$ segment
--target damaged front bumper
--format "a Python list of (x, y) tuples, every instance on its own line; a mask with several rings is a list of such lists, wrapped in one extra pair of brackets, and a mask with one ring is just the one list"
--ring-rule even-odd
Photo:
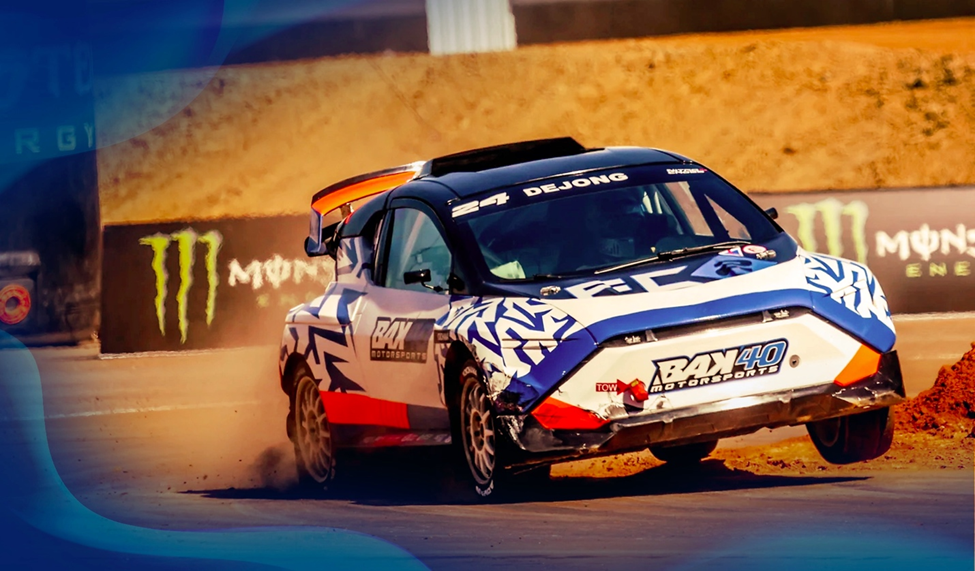
[(872, 409), (892, 406), (905, 400), (905, 392), (896, 350), (882, 355), (877, 373), (860, 381), (844, 387), (834, 384), (735, 398), (689, 407), (633, 416), (611, 422), (603, 429), (588, 431), (548, 430), (531, 416), (503, 416), (499, 419), (514, 443), (515, 465), (545, 464), (584, 457), (613, 454), (641, 450), (658, 445), (679, 445), (744, 435), (761, 429), (797, 425), (828, 418), (848, 415)]

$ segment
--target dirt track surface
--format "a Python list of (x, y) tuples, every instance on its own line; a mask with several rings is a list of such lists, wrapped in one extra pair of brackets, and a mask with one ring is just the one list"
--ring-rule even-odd
[(105, 223), (304, 212), (314, 191), (348, 176), (470, 148), (525, 139), (570, 135), (590, 146), (631, 144), (671, 149), (701, 160), (747, 191), (975, 184), (975, 19), (757, 33), (722, 34), (525, 47), (511, 53), (450, 56), (406, 55), (338, 58), (219, 69), (213, 79), (208, 71), (178, 72), (101, 80), (96, 87), (98, 130), (102, 141), (120, 141), (98, 153), (103, 215)]
[[(848, 468), (821, 465), (806, 438), (756, 447), (752, 441), (721, 449), (697, 471), (678, 470), (634, 454), (584, 469), (583, 463), (558, 466), (550, 483), (494, 505), (473, 505), (457, 499), (428, 464), (437, 454), (400, 459), (376, 473), (367, 473), (354, 488), (329, 500), (286, 488), (293, 480), (292, 453), (283, 430), (288, 401), (276, 386), (275, 347), (99, 361), (94, 345), (75, 349), (34, 350), (42, 376), (48, 429), (55, 463), (68, 488), (96, 512), (123, 522), (167, 529), (203, 529), (284, 524), (333, 526), (372, 534), (401, 545), (435, 569), (532, 568), (542, 565), (575, 568), (665, 567), (712, 568), (714, 556), (723, 558), (722, 568), (823, 568), (841, 561), (875, 566), (880, 562), (924, 568), (971, 568), (974, 439), (897, 438), (889, 457)], [(920, 353), (948, 365), (971, 346), (960, 337), (974, 328), (975, 318), (952, 320), (911, 320), (902, 330), (898, 346), (903, 353), (933, 342), (938, 351), (958, 353), (948, 360), (939, 352)], [(915, 395), (929, 388), (935, 379), (926, 360), (904, 360), (908, 393)]]

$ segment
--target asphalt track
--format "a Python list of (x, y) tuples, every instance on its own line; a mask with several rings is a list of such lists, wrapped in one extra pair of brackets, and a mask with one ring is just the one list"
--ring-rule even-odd
[[(283, 425), (288, 403), (276, 384), (276, 348), (269, 347), (164, 356), (99, 359), (94, 345), (75, 348), (34, 350), (43, 385), (48, 432), (55, 464), (67, 487), (90, 509), (117, 521), (162, 529), (211, 529), (282, 524), (331, 526), (368, 533), (404, 547), (433, 569), (574, 568), (764, 568), (972, 568), (973, 522), (973, 473), (968, 470), (877, 470), (849, 476), (767, 476), (732, 470), (712, 459), (691, 473), (663, 466), (624, 478), (559, 479), (492, 505), (474, 505), (459, 497), (427, 463), (434, 455), (388, 457), (372, 477), (359, 477), (352, 489), (330, 499), (295, 492), (288, 487), (294, 469)], [(898, 318), (899, 349), (909, 394), (916, 394), (931, 385), (941, 365), (955, 362), (975, 338), (975, 315)], [(724, 444), (732, 446), (793, 436), (797, 432), (781, 429)]]

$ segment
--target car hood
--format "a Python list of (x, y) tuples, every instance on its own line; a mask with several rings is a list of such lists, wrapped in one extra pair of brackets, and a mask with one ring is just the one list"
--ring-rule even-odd
[[(624, 275), (616, 273), (598, 279), (562, 281), (558, 285), (520, 284), (517, 288), (535, 288), (534, 296), (514, 289), (509, 293), (484, 297), (459, 297), (452, 300), (450, 312), (437, 322), (447, 340), (462, 340), (479, 360), (499, 410), (527, 411), (604, 343), (620, 336), (684, 325), (691, 325), (788, 308), (804, 308), (880, 353), (891, 350), (896, 337), (885, 297), (877, 280), (866, 267), (851, 261), (795, 250), (791, 257), (777, 255), (774, 263), (752, 266), (753, 271), (709, 278), (692, 275), (701, 268), (712, 267), (726, 255), (701, 256), (643, 268)], [(538, 295), (541, 287), (549, 288), (546, 295)]]
[(747, 274), (704, 282), (692, 281), (673, 283), (643, 292), (578, 298), (545, 299), (546, 303), (567, 314), (585, 327), (593, 336), (596, 343), (601, 343), (615, 336), (642, 330), (664, 328), (794, 306), (811, 306), (811, 292), (806, 288), (802, 260), (795, 259)]
[[(891, 350), (894, 340), (894, 331), (884, 295), (874, 276), (866, 267), (850, 261), (803, 252), (789, 238), (788, 242), (776, 240), (768, 244), (768, 250), (777, 252), (774, 257), (762, 259), (746, 252), (725, 252), (690, 257), (597, 277), (593, 276), (544, 284), (522, 284), (510, 287), (512, 295), (529, 295), (567, 315), (586, 329), (597, 345), (617, 336), (640, 331), (686, 325), (792, 307), (807, 308), (879, 351)], [(751, 252), (763, 252), (766, 247), (760, 246)]]

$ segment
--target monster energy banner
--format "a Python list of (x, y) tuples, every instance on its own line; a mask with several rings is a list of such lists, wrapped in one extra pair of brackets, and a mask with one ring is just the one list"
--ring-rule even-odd
[(104, 246), (101, 344), (103, 353), (182, 350), (279, 343), (285, 315), (291, 307), (320, 295), (333, 277), (333, 266), (330, 258), (306, 258), (302, 245), (307, 232), (307, 216), (277, 217), (136, 225), (109, 226), (104, 229)]
[(751, 198), (764, 208), (775, 207), (779, 213), (778, 223), (808, 250), (844, 257), (864, 263), (877, 275), (885, 291), (891, 311), (897, 313), (975, 311), (975, 187), (962, 188), (907, 189), (848, 192), (823, 192), (776, 194), (753, 194)]
[[(279, 343), (285, 316), (290, 307), (320, 295), (334, 274), (330, 258), (306, 258), (302, 245), (307, 229), (306, 216), (274, 217), (105, 227), (104, 236), (103, 291), (101, 340), (104, 353), (181, 350)], [(865, 263), (879, 276), (893, 313), (975, 311), (975, 188), (957, 188), (775, 194), (756, 193), (751, 196), (762, 208), (777, 207), (780, 224), (808, 250), (840, 256)]]

